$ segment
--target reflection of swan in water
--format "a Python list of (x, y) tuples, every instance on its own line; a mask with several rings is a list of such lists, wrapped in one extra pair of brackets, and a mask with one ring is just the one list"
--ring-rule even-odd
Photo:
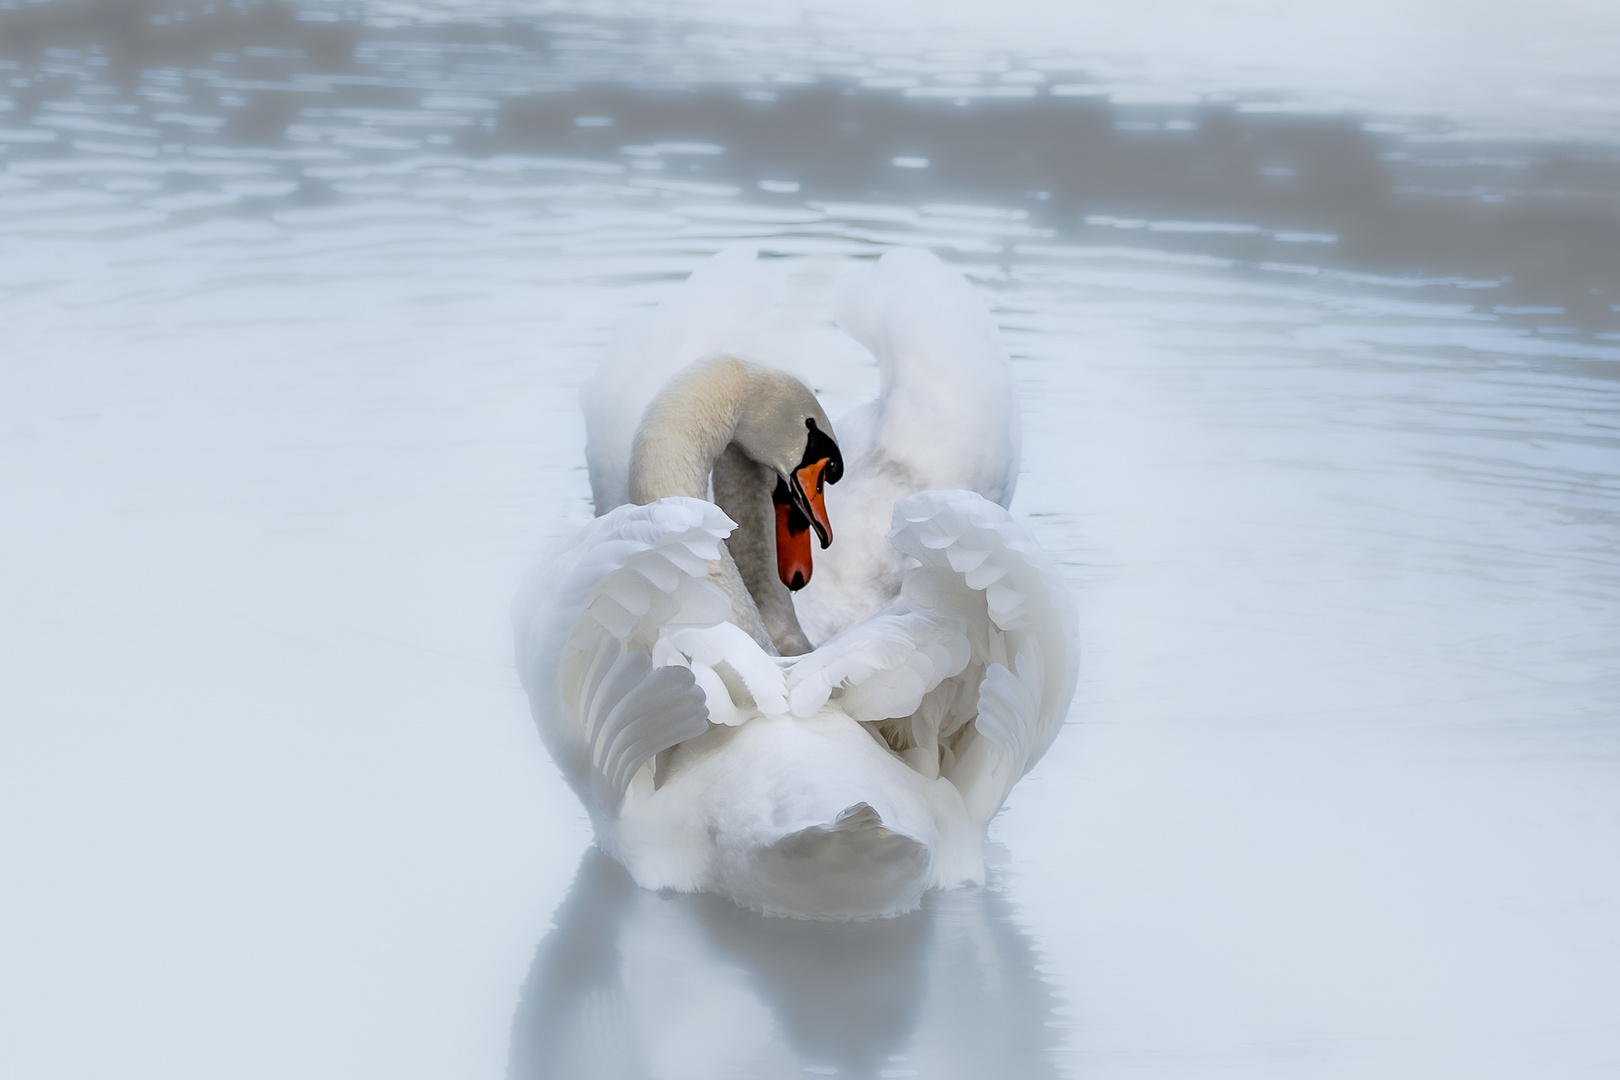
[(931, 1078), (1054, 1078), (1055, 1029), (1049, 1025), (1056, 1000), (1035, 969), (1037, 957), (1002, 896), (991, 887), (927, 895), (920, 910), (899, 918), (855, 923), (828, 923), (766, 918), (708, 895), (655, 893), (636, 888), (622, 868), (592, 847), (535, 958), (513, 1023), (511, 1080), (658, 1080), (684, 1078), (916, 1075)]

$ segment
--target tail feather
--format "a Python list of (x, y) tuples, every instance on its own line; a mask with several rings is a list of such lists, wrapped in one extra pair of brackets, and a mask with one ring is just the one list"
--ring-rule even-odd
[(724, 870), (723, 891), (741, 904), (772, 915), (835, 921), (898, 915), (916, 908), (932, 878), (932, 857), (927, 845), (888, 828), (877, 811), (863, 801), (847, 808), (828, 824), (805, 828), (749, 852)]

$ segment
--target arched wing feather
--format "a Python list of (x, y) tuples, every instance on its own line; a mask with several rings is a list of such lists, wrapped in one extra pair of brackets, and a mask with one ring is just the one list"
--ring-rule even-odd
[[(858, 440), (843, 449), (854, 461), (867, 448), (923, 488), (972, 489), (1003, 505), (1011, 502), (1016, 484), (1021, 444), (1019, 409), (1007, 352), (983, 298), (959, 271), (924, 249), (890, 248), (878, 261), (850, 267), (842, 278), (834, 309), (840, 329), (867, 347), (877, 361), (882, 387), (879, 400), (850, 425)], [(951, 439), (938, 438), (940, 431), (950, 431)]]
[(656, 666), (651, 654), (663, 630), (713, 626), (727, 619), (731, 606), (721, 589), (705, 579), (708, 561), (720, 557), (719, 544), (735, 525), (714, 505), (698, 499), (670, 498), (644, 506), (623, 505), (592, 522), (541, 565), (524, 590), (514, 610), (518, 667), (540, 733), (566, 777), (593, 814), (615, 814), (636, 772), (661, 751), (707, 731), (709, 720), (704, 694), (687, 668)]
[(747, 632), (732, 623), (721, 623), (714, 626), (667, 631), (653, 651), (654, 663), (677, 665), (689, 668), (709, 703), (711, 722), (735, 727), (758, 715), (780, 715), (788, 710), (786, 681), (781, 659), (767, 654)]
[(971, 655), (963, 621), (954, 615), (911, 612), (895, 608), (869, 618), (826, 641), (812, 653), (796, 661), (789, 674), (790, 708), (795, 715), (809, 716), (830, 699), (836, 699), (840, 707), (857, 720), (870, 722), (910, 716), (920, 708), (924, 697), (949, 677), (961, 674)]
[(896, 503), (890, 541), (901, 552), (919, 562), (903, 577), (901, 607), (917, 616), (958, 620), (971, 654), (969, 660), (928, 693), (912, 723), (914, 742), (923, 747), (938, 739), (941, 773), (958, 786), (973, 817), (988, 822), (1013, 786), (1047, 750), (1059, 730), (1072, 699), (1078, 673), (1078, 622), (1070, 593), (1055, 566), (1027, 530), (997, 504), (968, 491), (932, 491), (911, 496)]

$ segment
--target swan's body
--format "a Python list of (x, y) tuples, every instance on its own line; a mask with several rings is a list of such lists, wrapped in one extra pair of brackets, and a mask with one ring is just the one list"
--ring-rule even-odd
[[(1073, 609), (1055, 568), (1005, 509), (1017, 466), (1017, 429), (1005, 363), (986, 330), (976, 344), (991, 346), (988, 371), (954, 357), (984, 411), (952, 407), (919, 376), (928, 363), (927, 334), (903, 333), (906, 310), (891, 297), (889, 312), (869, 311), (862, 335), (879, 358), (906, 354), (883, 367), (886, 393), (866, 414), (842, 500), (826, 489), (839, 539), (821, 558), (820, 645), (811, 652), (796, 618), (794, 597), (763, 572), (771, 476), (788, 477), (807, 426), (814, 432), (820, 408), (798, 382), (724, 355), (686, 367), (653, 396), (624, 454), (621, 431), (591, 423), (592, 480), (600, 515), (538, 571), (516, 610), (518, 663), (547, 746), (590, 812), (599, 842), (643, 887), (715, 892), (767, 912), (831, 919), (892, 914), (915, 907), (925, 889), (983, 881), (983, 831), (1013, 786), (1055, 737), (1073, 692), (1077, 658)], [(888, 257), (878, 271), (903, 285), (948, 275), (961, 296), (966, 287), (929, 256)], [(980, 490), (917, 491), (937, 476)], [(918, 441), (946, 441), (919, 463)], [(942, 350), (962, 339), (947, 326)], [(842, 544), (854, 554), (829, 565)], [(666, 350), (650, 366), (672, 364)]]

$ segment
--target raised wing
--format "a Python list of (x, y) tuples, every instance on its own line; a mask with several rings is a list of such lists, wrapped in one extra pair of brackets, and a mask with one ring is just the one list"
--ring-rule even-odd
[(910, 716), (919, 709), (923, 698), (946, 678), (960, 673), (971, 657), (964, 623), (960, 618), (911, 612), (895, 607), (878, 614), (837, 635), (794, 664), (789, 676), (791, 710), (798, 716), (811, 716), (827, 701), (835, 697), (840, 708), (858, 721), (871, 722)]
[(735, 526), (715, 505), (699, 499), (669, 498), (644, 506), (623, 505), (592, 522), (543, 564), (525, 588), (514, 610), (518, 668), (541, 734), (554, 758), (593, 816), (616, 814), (635, 775), (659, 752), (708, 731), (709, 715), (704, 694), (687, 667), (658, 665), (651, 656), (662, 632), (725, 622), (731, 606), (722, 589), (705, 579), (708, 561), (720, 558), (720, 543)]
[(918, 563), (905, 574), (900, 602), (798, 658), (771, 657), (729, 619), (730, 601), (705, 575), (734, 523), (703, 499), (669, 498), (644, 506), (623, 505), (589, 524), (536, 573), (515, 609), (518, 665), (538, 726), (554, 758), (594, 816), (615, 816), (636, 777), (660, 752), (706, 732), (711, 724), (740, 724), (756, 716), (812, 716), (829, 701), (859, 722), (873, 724), (917, 771), (954, 782), (973, 818), (985, 823), (1056, 736), (1074, 691), (1078, 658), (1076, 618), (1066, 585), (1029, 533), (996, 504), (970, 491), (924, 492), (896, 503), (890, 541)]
[(769, 656), (749, 634), (730, 622), (705, 627), (668, 631), (652, 652), (656, 664), (679, 665), (690, 670), (708, 702), (711, 722), (735, 727), (758, 715), (780, 715), (788, 711), (786, 679), (781, 658)]
[(851, 267), (842, 278), (834, 308), (839, 328), (872, 351), (880, 372), (880, 396), (875, 405), (837, 423), (840, 436), (851, 441), (843, 449), (850, 466), (868, 450), (901, 470), (914, 486), (902, 495), (928, 489), (971, 489), (1004, 506), (1013, 498), (1019, 464), (1021, 432), (1017, 398), (1006, 348), (983, 300), (962, 275), (925, 249), (891, 248), (878, 261)]
[(911, 748), (938, 755), (938, 771), (960, 789), (971, 816), (988, 822), (1015, 784), (1046, 751), (1057, 734), (1071, 702), (1078, 675), (1077, 617), (1069, 591), (1054, 565), (1026, 529), (997, 504), (968, 491), (932, 491), (897, 502), (890, 538), (896, 549), (920, 563), (904, 574), (900, 606), (918, 616), (959, 621), (970, 655), (966, 663), (926, 693), (905, 730), (886, 730), (890, 739), (909, 737)]

